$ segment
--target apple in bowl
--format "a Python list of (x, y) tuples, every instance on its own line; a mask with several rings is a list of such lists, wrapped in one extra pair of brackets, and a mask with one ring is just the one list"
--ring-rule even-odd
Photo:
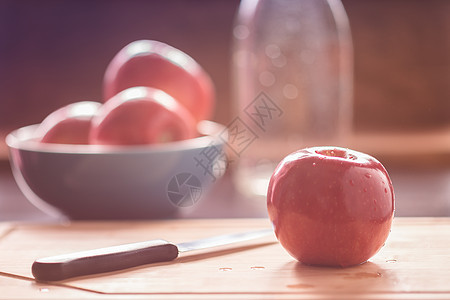
[(213, 109), (215, 100), (213, 83), (210, 77), (196, 61), (184, 52), (167, 44), (158, 41), (150, 40), (140, 40), (130, 43), (118, 52), (109, 64), (105, 72), (103, 85), (104, 95), (104, 101), (107, 101), (120, 92), (128, 88), (138, 86), (143, 86), (156, 88), (162, 90), (174, 98), (189, 110), (197, 121), (210, 119)]
[(385, 168), (378, 160), (364, 153), (339, 147), (313, 147), (297, 151), (284, 158), (276, 168), (270, 180), (267, 197), (267, 205), (269, 217), (274, 227), (275, 233), (280, 243), (292, 257), (305, 264), (314, 265), (346, 267), (364, 263), (381, 249), (389, 235), (394, 213), (394, 194), (392, 182)]
[(196, 123), (190, 112), (169, 95), (158, 89), (146, 87), (131, 87), (119, 93), (102, 105), (93, 119), (89, 139), (91, 144), (110, 145), (139, 145), (164, 143), (189, 139), (196, 137)]
[(91, 127), (91, 123), (93, 118), (96, 114), (101, 105), (100, 103), (91, 101), (82, 101), (66, 105), (56, 110), (47, 116), (40, 124), (36, 131), (36, 136), (40, 137), (40, 142), (44, 143), (63, 144), (89, 144), (89, 138)]

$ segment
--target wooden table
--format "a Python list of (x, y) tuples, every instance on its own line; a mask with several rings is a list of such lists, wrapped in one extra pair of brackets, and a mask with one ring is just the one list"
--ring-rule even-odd
[(128, 222), (77, 222), (70, 224), (26, 224), (0, 223), (0, 299), (147, 299), (228, 299), (232, 298), (257, 299), (275, 298), (282, 299), (450, 299), (450, 218), (396, 218), (389, 238), (384, 248), (366, 264), (349, 268), (327, 268), (302, 265), (291, 258), (278, 243), (274, 236), (270, 236), (229, 246), (183, 254), (173, 262), (153, 264), (101, 275), (81, 277), (55, 283), (39, 283), (33, 279), (30, 267), (35, 258), (150, 239), (163, 238), (176, 243), (214, 235), (263, 228), (271, 226), (266, 218), (253, 219), (204, 219)]

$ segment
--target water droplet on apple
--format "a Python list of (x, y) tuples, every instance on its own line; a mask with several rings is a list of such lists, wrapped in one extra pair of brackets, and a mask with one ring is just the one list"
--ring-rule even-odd
[(367, 192), (367, 188), (365, 188), (364, 187), (363, 192)]
[(384, 190), (387, 195), (388, 191), (386, 187)]
[(372, 176), (371, 174), (367, 173), (366, 172), (365, 177), (370, 179)]
[(316, 166), (316, 165), (315, 161), (312, 165), (312, 166)]
[(353, 160), (357, 160), (357, 157), (356, 156), (352, 154), (348, 154), (347, 158)]
[(351, 180), (349, 181), (350, 185), (354, 186), (355, 184), (353, 180)]

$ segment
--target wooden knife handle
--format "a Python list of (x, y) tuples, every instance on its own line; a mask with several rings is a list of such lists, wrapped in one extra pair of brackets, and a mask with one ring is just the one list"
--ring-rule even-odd
[(154, 240), (150, 241), (129, 244), (67, 254), (44, 258), (36, 260), (32, 266), (32, 273), (36, 280), (41, 281), (58, 281), (74, 277), (120, 270), (146, 264), (173, 260), (178, 257), (179, 252), (177, 246), (164, 240)]

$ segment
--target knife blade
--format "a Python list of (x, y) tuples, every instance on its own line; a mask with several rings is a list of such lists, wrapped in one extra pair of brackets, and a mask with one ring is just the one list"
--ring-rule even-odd
[(172, 261), (178, 257), (179, 253), (221, 246), (254, 239), (273, 234), (273, 229), (262, 229), (254, 231), (222, 235), (176, 244), (163, 240), (153, 240), (114, 246), (60, 255), (42, 258), (35, 260), (32, 265), (32, 273), (37, 281), (59, 281), (75, 277), (115, 271), (152, 263)]

